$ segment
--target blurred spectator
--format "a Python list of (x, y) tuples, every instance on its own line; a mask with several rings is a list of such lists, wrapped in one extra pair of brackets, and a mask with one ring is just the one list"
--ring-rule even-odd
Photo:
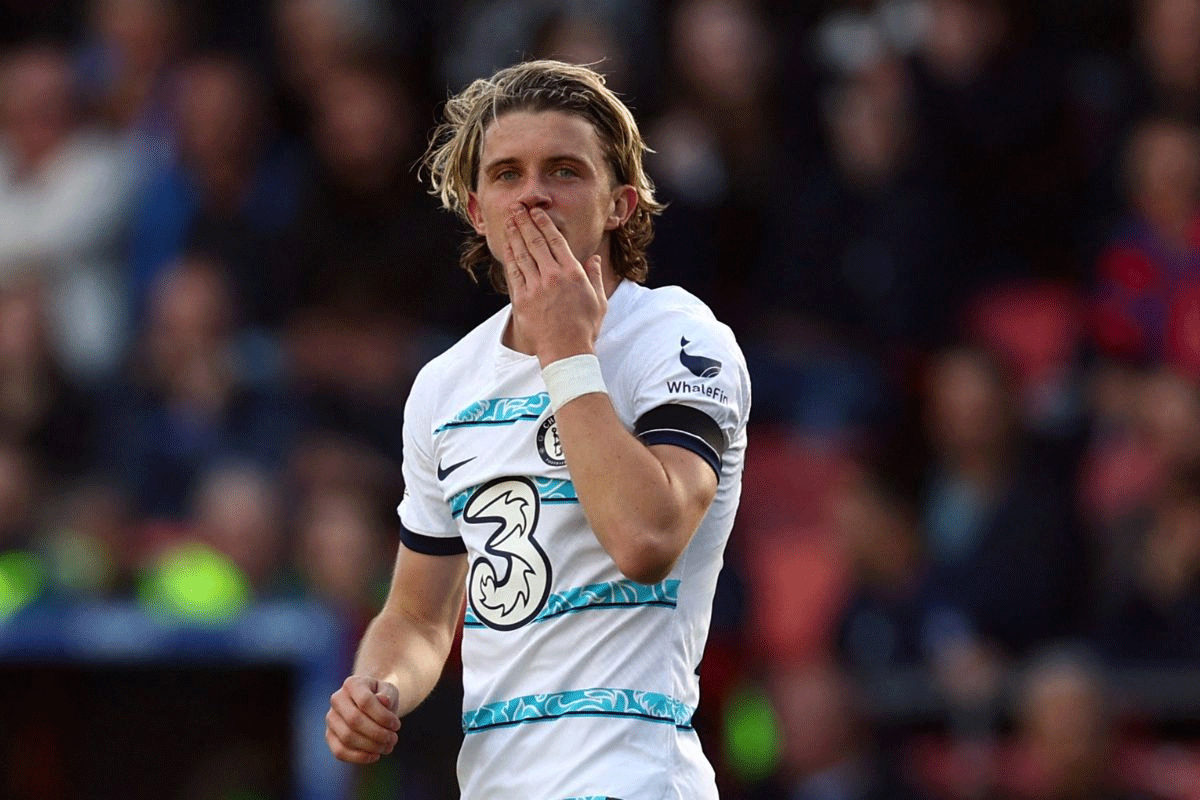
[(175, 263), (157, 278), (149, 299), (148, 321), (126, 379), (111, 393), (106, 454), (115, 479), (128, 494), (134, 513), (152, 518), (181, 519), (199, 478), (215, 465), (232, 458), (241, 458), (268, 469), (280, 467), (294, 432), (294, 416), (274, 385), (244, 371), (245, 364), (239, 361), (231, 295), (220, 265), (192, 256)]
[(1200, 3), (1196, 0), (1143, 0), (1135, 5), (1139, 13), (1137, 21), (1137, 51), (1134, 108), (1143, 113), (1163, 113), (1178, 116), (1200, 125)]
[(361, 62), (332, 68), (314, 94), (316, 172), (301, 199), (296, 222), (288, 228), (277, 255), (276, 292), (289, 297), (285, 325), (293, 378), (314, 408), (319, 425), (356, 435), (395, 457), (399, 452), (400, 408), (416, 369), (445, 345), (448, 335), (466, 330), (470, 321), (484, 316), (485, 295), (457, 265), (454, 219), (436, 209), (410, 168), (422, 148), (407, 87), (374, 63)]
[(272, 0), (271, 11), (278, 95), (277, 100), (283, 127), (290, 135), (301, 135), (310, 128), (312, 105), (320, 86), (333, 70), (368, 53), (379, 53), (388, 49), (394, 13), (398, 13), (402, 3), (383, 3), (375, 0)]
[(661, 39), (655, 26), (659, 5), (645, 0), (469, 0), (459, 3), (447, 23), (447, 38), (441, 49), (443, 83), (457, 89), (502, 65), (531, 57), (557, 57), (565, 60), (592, 64), (607, 76), (611, 87), (642, 112), (655, 90), (653, 77), (641, 73), (660, 56)]
[(1115, 569), (1103, 585), (1096, 636), (1097, 645), (1104, 656), (1117, 664), (1147, 666), (1200, 664), (1200, 467), (1194, 464), (1172, 475), (1149, 505), (1144, 517), (1131, 523), (1133, 527), (1127, 537), (1126, 559), (1113, 558)]
[(183, 20), (178, 0), (92, 0), (88, 14), (89, 30), (77, 63), (82, 101), (91, 114), (111, 131), (124, 139), (138, 159), (139, 176), (142, 180), (165, 167), (172, 156), (172, 136), (175, 120), (172, 105), (175, 61), (182, 44)]
[(90, 481), (81, 485), (69, 487), (52, 507), (40, 546), (45, 553), (54, 590), (68, 599), (80, 602), (91, 600), (125, 600), (133, 597), (139, 554), (134, 522), (120, 494), (110, 486), (98, 481)]
[(928, 569), (923, 552), (915, 501), (897, 483), (881, 473), (867, 469), (842, 490), (835, 517), (835, 532), (852, 578), (852, 588), (836, 633), (835, 649), (841, 664), (856, 677), (869, 677), (899, 670), (920, 668), (926, 665), (925, 637), (932, 607), (927, 584)]
[(285, 144), (272, 138), (263, 94), (256, 78), (237, 58), (221, 55), (195, 57), (182, 66), (177, 99), (177, 163), (151, 180), (135, 223), (130, 264), (134, 309), (141, 321), (148, 293), (162, 271), (185, 251), (199, 248), (216, 255), (228, 268), (233, 291), (231, 301), (243, 323), (266, 324), (278, 313), (270, 273), (264, 269), (270, 246), (281, 229), (293, 218), (299, 170), (295, 157)]
[(457, 274), (457, 252), (443, 243), (456, 224), (436, 209), (410, 168), (424, 146), (408, 86), (377, 62), (361, 61), (333, 68), (314, 93), (314, 127), (312, 132), (317, 172), (301, 199), (300, 211), (284, 250), (286, 280), (296, 287), (294, 302), (301, 315), (321, 309), (348, 317), (391, 316), (397, 324), (420, 324), (456, 331), (474, 318), (463, 307), (471, 288), (468, 279)]
[(284, 515), (277, 482), (259, 467), (247, 464), (232, 464), (214, 468), (203, 480), (197, 490), (193, 503), (192, 515), (196, 538), (228, 557), (246, 575), (256, 599), (290, 594), (294, 581), (288, 573), (284, 533)]
[(932, 0), (928, 4), (928, 23), (912, 71), (917, 116), (916, 135), (920, 160), (938, 172), (961, 214), (969, 267), (968, 293), (995, 280), (1030, 275), (1068, 277), (1077, 273), (1075, 228), (1079, 223), (1079, 195), (1086, 172), (1076, 122), (1071, 115), (1063, 52), (1046, 46), (1035, 25), (1033, 3), (1022, 0)]
[(683, 0), (671, 7), (667, 32), (671, 103), (657, 118), (643, 124), (649, 144), (656, 152), (648, 158), (648, 169), (672, 211), (656, 221), (656, 237), (650, 248), (652, 285), (678, 284), (700, 297), (735, 328), (739, 327), (740, 302), (749, 268), (757, 262), (762, 241), (762, 219), (780, 154), (772, 97), (775, 55), (766, 20), (755, 3), (738, 0)]
[(0, 623), (8, 615), (43, 596), (48, 589), (47, 570), (43, 556), (37, 551), (35, 539), (39, 508), (44, 488), (27, 454), (15, 445), (0, 440)]
[(1097, 267), (1093, 334), (1102, 352), (1117, 358), (1165, 361), (1193, 375), (1200, 375), (1200, 129), (1195, 125), (1165, 118), (1151, 118), (1137, 125), (1128, 143), (1126, 158), (1128, 214)]
[(57, 483), (77, 478), (94, 466), (98, 420), (94, 399), (69, 381), (51, 347), (42, 290), (35, 285), (14, 285), (0, 291), (0, 438), (23, 446), (50, 480)]
[(1106, 366), (1096, 371), (1098, 393), (1095, 431), (1084, 464), (1081, 487), (1081, 504), (1106, 552), (1104, 575), (1110, 575), (1113, 565), (1127, 563), (1132, 553), (1118, 533), (1151, 501), (1156, 491), (1175, 473), (1200, 463), (1200, 388), (1193, 379), (1165, 366), (1144, 370)]
[(1114, 800), (1133, 796), (1122, 790), (1116, 770), (1116, 727), (1112, 706), (1112, 690), (1102, 672), (1087, 657), (1067, 651), (1055, 651), (1035, 659), (1023, 676), (1016, 700), (1016, 761), (1004, 778), (1007, 790), (1000, 793), (1000, 797), (1024, 800)]
[[(591, 65), (603, 72), (608, 86), (623, 97), (626, 103), (635, 103), (644, 110), (642, 101), (647, 92), (644, 83), (637, 83), (631, 55), (627, 50), (630, 41), (619, 32), (612, 15), (597, 14), (595, 10), (568, 6), (549, 14), (534, 31), (532, 53), (539, 58), (550, 58), (577, 64)], [(648, 54), (640, 53), (640, 58), (645, 58)]]
[(335, 610), (346, 624), (345, 639), (348, 660), (369, 621), (382, 606), (395, 557), (387, 543), (384, 525), (376, 502), (364, 492), (326, 489), (305, 497), (297, 515), (297, 556), (299, 571), (307, 593)]
[(882, 416), (883, 366), (873, 361), (880, 356), (904, 364), (918, 351), (946, 340), (962, 293), (963, 275), (957, 216), (943, 190), (913, 150), (911, 94), (901, 62), (886, 55), (838, 78), (827, 94), (823, 108), (830, 146), (829, 159), (815, 164), (786, 160), (769, 218), (761, 262), (747, 294), (752, 359), (758, 363), (758, 412), (811, 426), (811, 414), (825, 407), (838, 424), (876, 422)]
[(242, 611), (250, 602), (292, 595), (294, 585), (286, 570), (282, 507), (276, 483), (258, 467), (233, 463), (216, 466), (200, 481), (193, 498), (189, 524), (171, 538), (150, 546), (149, 562), (140, 581), (139, 595), (143, 603), (153, 611), (198, 621), (219, 621)]
[(294, 449), (289, 466), (289, 494), (297, 504), (294, 514), (295, 540), (291, 556), (305, 592), (331, 607), (343, 622), (342, 655), (346, 664), (351, 664), (365, 626), (378, 611), (386, 595), (395, 559), (395, 503), (402, 491), (398, 463), (351, 439), (325, 433), (310, 435)]
[(810, 666), (777, 666), (768, 679), (768, 689), (779, 723), (782, 739), (781, 761), (778, 775), (745, 795), (750, 800), (915, 800), (921, 795), (890, 756), (881, 750), (865, 715), (860, 694), (846, 676), (832, 667), (818, 664)]
[(93, 380), (113, 368), (124, 343), (124, 312), (121, 285), (113, 259), (128, 216), (132, 190), (129, 165), (121, 152), (107, 137), (79, 126), (73, 80), (65, 51), (45, 46), (25, 46), (7, 55), (0, 64), (0, 284), (10, 284), (23, 277), (46, 285), (53, 342), (70, 377)]
[(1042, 643), (1078, 630), (1089, 568), (1088, 555), (1070, 503), (1058, 481), (1062, 478), (1038, 459), (1019, 426), (1011, 384), (999, 362), (984, 350), (958, 349), (942, 352), (931, 366), (926, 391), (925, 419), (932, 449), (923, 512), (926, 547), (932, 565), (931, 586), (947, 610), (935, 647), (950, 652), (963, 642), (995, 647), (1007, 657), (1020, 656)]

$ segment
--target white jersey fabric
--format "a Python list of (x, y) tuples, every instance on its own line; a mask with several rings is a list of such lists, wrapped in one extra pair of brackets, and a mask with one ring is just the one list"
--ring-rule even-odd
[(447, 555), (466, 553), (470, 564), (463, 638), (464, 736), (458, 770), (463, 800), (716, 800), (714, 777), (690, 722), (699, 700), (697, 671), (708, 632), (715, 585), (739, 498), (750, 396), (749, 372), (733, 335), (697, 298), (675, 287), (652, 290), (624, 280), (611, 297), (595, 350), (618, 418), (648, 444), (674, 444), (698, 453), (718, 472), (719, 486), (712, 506), (667, 580), (646, 586), (624, 578), (588, 526), (565, 463), (537, 358), (508, 349), (501, 342), (512, 307), (501, 310), (421, 370), (405, 408), (403, 475), (407, 486), (399, 510), (404, 545), (419, 552)]

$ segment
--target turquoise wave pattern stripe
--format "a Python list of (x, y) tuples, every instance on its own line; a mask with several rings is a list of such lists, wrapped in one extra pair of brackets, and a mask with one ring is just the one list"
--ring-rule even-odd
[(540, 477), (532, 477), (543, 503), (577, 503), (578, 499), (572, 481), (565, 479), (555, 479)]
[[(573, 485), (570, 480), (539, 477), (531, 477), (538, 491), (541, 502), (549, 504), (559, 504), (578, 503), (578, 498)], [(457, 519), (461, 514), (472, 494), (477, 490), (479, 486), (473, 486), (455, 495), (450, 500), (452, 516)]]
[[(624, 608), (646, 606), (676, 607), (680, 580), (670, 580), (651, 585), (645, 585), (623, 580), (573, 588), (564, 592), (551, 595), (542, 610), (530, 623), (536, 623), (562, 615), (586, 610)], [(464, 627), (477, 628), (486, 627), (468, 606), (464, 622)]]
[(495, 398), (478, 401), (457, 413), (450, 421), (436, 428), (434, 432), (439, 433), (452, 428), (488, 425), (508, 425), (524, 420), (537, 420), (550, 406), (549, 395), (544, 392), (533, 395), (521, 397)]
[(585, 797), (579, 797), (565, 798), (565, 800), (610, 800), (610, 798), (603, 796), (587, 796)]
[(554, 693), (529, 695), (487, 705), (463, 714), (463, 730), (468, 735), (502, 727), (535, 722), (551, 721), (569, 716), (607, 716), (631, 718), (656, 723), (671, 724), (680, 729), (690, 730), (694, 708), (668, 696), (659, 693), (617, 688), (595, 688)]

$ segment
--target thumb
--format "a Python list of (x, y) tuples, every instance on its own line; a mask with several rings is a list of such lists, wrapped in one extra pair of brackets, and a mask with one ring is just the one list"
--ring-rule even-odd
[(396, 686), (386, 681), (379, 681), (376, 689), (374, 690), (378, 699), (385, 707), (394, 712), (397, 708), (399, 704), (398, 690)]

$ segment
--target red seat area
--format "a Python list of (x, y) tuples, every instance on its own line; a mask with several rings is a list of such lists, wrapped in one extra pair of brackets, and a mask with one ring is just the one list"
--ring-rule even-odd
[(829, 530), (837, 496), (854, 468), (847, 443), (821, 438), (812, 438), (787, 430), (754, 432), (748, 449), (741, 504), (732, 547), (748, 586), (749, 614), (748, 642), (757, 655), (787, 661), (803, 660), (820, 655), (828, 645), (833, 625), (844, 601), (848, 580), (842, 559)]
[[(937, 735), (914, 738), (907, 749), (907, 764), (909, 771), (921, 787), (939, 800), (965, 800), (996, 790), (1003, 796), (1036, 798), (1046, 796), (1045, 775), (1030, 752), (1016, 740), (984, 740), (968, 742)], [(1200, 800), (1200, 744), (1138, 738), (1124, 740), (1117, 748), (1113, 762), (1113, 782), (1118, 789), (1163, 800)]]
[(833, 438), (809, 436), (787, 428), (779, 429), (758, 429), (752, 432), (746, 456), (743, 480), (743, 493), (739, 509), (737, 535), (739, 540), (755, 539), (781, 532), (791, 538), (804, 531), (819, 531), (827, 526), (837, 492), (855, 468), (847, 442)]
[(1079, 493), (1080, 507), (1089, 521), (1096, 525), (1107, 525), (1121, 520), (1140, 506), (1161, 483), (1163, 477), (1162, 460), (1137, 436), (1127, 435), (1107, 438), (1096, 442), (1085, 455), (1081, 465)]
[(967, 311), (966, 327), (972, 337), (1001, 355), (1013, 370), (1021, 390), (1027, 390), (1033, 385), (1057, 377), (1070, 365), (1082, 341), (1084, 330), (1084, 305), (1081, 297), (1068, 285), (1048, 282), (1031, 282), (1006, 285), (989, 290), (976, 298)]

